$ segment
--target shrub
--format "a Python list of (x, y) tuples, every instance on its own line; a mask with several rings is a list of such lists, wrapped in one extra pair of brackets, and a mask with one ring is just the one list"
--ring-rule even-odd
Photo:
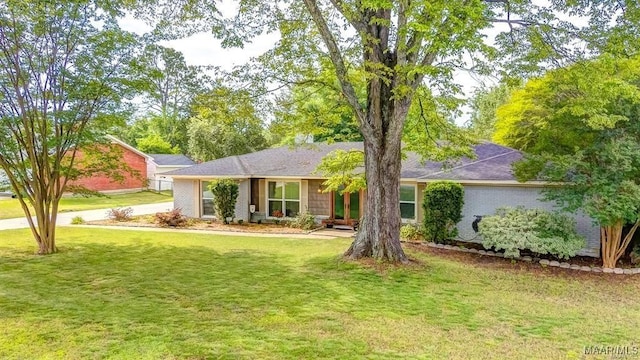
[(161, 226), (166, 227), (183, 227), (187, 225), (188, 221), (187, 217), (182, 214), (180, 208), (176, 208), (168, 212), (159, 212), (155, 214), (156, 223)]
[(423, 208), (424, 210), (424, 218), (423, 222), (425, 238), (430, 241), (438, 243), (449, 243), (457, 234), (456, 224), (462, 219), (462, 209), (464, 202), (464, 190), (461, 184), (447, 181), (438, 181), (427, 184), (424, 194)]
[(304, 230), (314, 230), (317, 226), (315, 216), (307, 212), (301, 212), (291, 221), (290, 225), (291, 227), (298, 228)]
[(238, 225), (243, 225), (244, 221), (243, 219), (240, 219), (237, 221)]
[(484, 217), (479, 224), (479, 232), (483, 239), (483, 245), (486, 249), (493, 247), (497, 250), (504, 250), (505, 256), (519, 257), (521, 249), (540, 254), (549, 254), (561, 258), (567, 259), (573, 256), (585, 246), (585, 240), (576, 233), (574, 218), (555, 212), (550, 212), (539, 209), (526, 209), (519, 207), (517, 208), (498, 208), (496, 215)]
[(116, 221), (122, 222), (131, 220), (132, 218), (133, 209), (130, 207), (126, 207), (128, 208), (114, 208), (109, 210), (107, 214), (109, 218), (110, 219)]
[(213, 200), (216, 214), (218, 215), (218, 219), (226, 224), (229, 224), (228, 218), (233, 220), (235, 213), (235, 208), (237, 199), (239, 192), (239, 187), (236, 181), (229, 179), (214, 180), (209, 186), (209, 190), (213, 193)]
[(85, 222), (85, 220), (80, 216), (76, 216), (71, 219), (71, 224), (76, 225), (84, 224)]
[(400, 238), (405, 240), (414, 241), (420, 241), (424, 240), (424, 235), (423, 231), (424, 231), (420, 225), (412, 224), (404, 224), (400, 229)]
[(640, 245), (636, 245), (633, 249), (630, 254), (630, 262), (635, 265), (639, 265), (640, 263)]

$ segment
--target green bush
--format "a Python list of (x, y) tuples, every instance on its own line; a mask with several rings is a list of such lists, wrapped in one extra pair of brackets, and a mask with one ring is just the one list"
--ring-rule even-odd
[(80, 225), (85, 223), (85, 220), (80, 216), (76, 216), (71, 219), (71, 224), (76, 225)]
[(404, 224), (400, 229), (400, 238), (404, 240), (415, 241), (420, 241), (424, 240), (424, 231), (420, 225), (412, 224)]
[(630, 262), (635, 265), (639, 265), (640, 263), (640, 245), (635, 245), (633, 249), (630, 254)]
[(423, 222), (425, 238), (430, 241), (438, 243), (449, 243), (457, 234), (456, 224), (462, 219), (462, 208), (464, 204), (464, 190), (462, 184), (446, 181), (439, 181), (427, 184), (424, 194), (423, 208), (424, 210), (424, 218)]
[(235, 214), (235, 208), (237, 199), (239, 192), (239, 187), (236, 181), (229, 179), (214, 180), (209, 186), (209, 190), (213, 193), (213, 201), (216, 213), (219, 221), (223, 221), (226, 225), (231, 222), (226, 219), (230, 218), (233, 220)]
[(539, 254), (549, 254), (560, 258), (567, 259), (573, 256), (585, 246), (585, 240), (576, 233), (574, 219), (566, 215), (555, 212), (550, 212), (539, 209), (526, 209), (522, 207), (516, 208), (498, 208), (496, 215), (484, 217), (479, 224), (479, 232), (483, 239), (483, 246), (488, 249), (492, 247), (498, 250), (504, 250), (505, 256), (520, 257), (520, 250), (527, 250)]
[(291, 221), (290, 225), (291, 227), (306, 230), (314, 230), (317, 226), (315, 216), (307, 212), (301, 212)]

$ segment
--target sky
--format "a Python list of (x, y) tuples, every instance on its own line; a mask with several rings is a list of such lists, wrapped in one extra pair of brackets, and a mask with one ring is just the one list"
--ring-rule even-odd
[[(263, 35), (254, 39), (252, 43), (248, 44), (243, 48), (231, 48), (223, 49), (221, 45), (221, 41), (217, 39), (210, 33), (200, 33), (189, 37), (176, 40), (160, 42), (160, 45), (172, 48), (179, 51), (183, 54), (188, 65), (196, 65), (203, 66), (210, 65), (219, 67), (223, 70), (228, 71), (232, 70), (235, 65), (243, 65), (253, 57), (259, 56), (271, 48), (279, 38), (279, 34), (271, 34)], [(151, 31), (151, 27), (147, 25), (142, 21), (135, 19), (133, 16), (129, 15), (119, 22), (121, 26), (125, 30), (135, 32), (139, 34)], [(237, 2), (230, 0), (222, 0), (219, 5), (219, 9), (224, 16), (231, 16), (235, 14), (237, 10)]]
[[(271, 48), (279, 38), (279, 34), (268, 34), (255, 38), (252, 43), (246, 44), (244, 48), (232, 48), (222, 49), (220, 40), (216, 39), (211, 33), (200, 33), (189, 37), (176, 40), (159, 42), (161, 45), (173, 48), (182, 52), (188, 65), (210, 65), (218, 67), (225, 71), (230, 71), (235, 66), (245, 64), (252, 58), (262, 54)], [(470, 97), (475, 89), (485, 84), (492, 85), (496, 83), (496, 79), (484, 77), (478, 77), (463, 71), (458, 71), (455, 75), (456, 83), (461, 84), (465, 97)], [(119, 23), (124, 29), (141, 34), (150, 31), (150, 27), (140, 20), (136, 20), (133, 16), (127, 16)], [(219, 9), (223, 15), (231, 16), (237, 12), (237, 2), (230, 0), (223, 0), (219, 5)], [(458, 125), (462, 125), (470, 118), (469, 107), (462, 108), (465, 115), (455, 120)], [(498, 32), (506, 29), (507, 25), (503, 23), (504, 29), (496, 28), (486, 31), (488, 38), (493, 38)]]

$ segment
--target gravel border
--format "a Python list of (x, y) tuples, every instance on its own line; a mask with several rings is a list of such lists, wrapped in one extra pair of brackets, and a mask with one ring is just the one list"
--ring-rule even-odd
[(583, 266), (576, 264), (572, 264), (568, 262), (562, 262), (551, 260), (533, 258), (529, 256), (524, 256), (519, 258), (504, 256), (504, 254), (485, 250), (480, 250), (473, 248), (468, 248), (460, 246), (445, 245), (432, 242), (425, 243), (419, 243), (419, 244), (434, 248), (463, 252), (473, 253), (486, 256), (490, 256), (528, 262), (537, 262), (543, 267), (557, 267), (571, 270), (587, 272), (612, 274), (621, 275), (633, 275), (640, 274), (640, 268), (622, 269), (624, 268), (611, 268), (597, 267)]

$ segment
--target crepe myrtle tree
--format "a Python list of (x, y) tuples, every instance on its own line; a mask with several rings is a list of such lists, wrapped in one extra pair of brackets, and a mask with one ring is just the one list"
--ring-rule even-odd
[[(601, 228), (601, 255), (604, 267), (613, 267), (624, 254), (640, 224), (640, 85), (640, 57), (618, 58), (607, 55), (568, 67), (551, 71), (539, 78), (532, 79), (521, 89), (514, 92), (510, 100), (498, 110), (495, 139), (504, 144), (528, 152), (523, 161), (515, 165), (516, 175), (522, 180), (542, 179), (556, 185), (545, 190), (546, 198), (555, 201), (568, 212), (585, 211)], [(626, 224), (630, 225), (629, 231), (623, 231)]]
[[(38, 247), (38, 254), (56, 253), (55, 233), (59, 199), (68, 188), (68, 182), (88, 172), (109, 171), (106, 167), (115, 164), (112, 154), (105, 154), (106, 161), (94, 161), (103, 148), (95, 144), (99, 137), (121, 118), (119, 114), (122, 97), (127, 94), (125, 67), (133, 55), (131, 49), (137, 43), (135, 38), (119, 29), (115, 21), (118, 10), (103, 6), (107, 3), (86, 0), (70, 1), (7, 1), (0, 3), (0, 168), (5, 172), (12, 189), (16, 193)], [(83, 147), (84, 167), (77, 167), (77, 151)]]
[[(327, 64), (335, 73), (342, 98), (351, 108), (364, 141), (364, 164), (367, 188), (365, 215), (357, 236), (345, 255), (352, 259), (371, 257), (383, 260), (407, 262), (399, 240), (400, 219), (399, 196), (402, 139), (405, 120), (419, 88), (431, 95), (432, 102), (422, 109), (438, 109), (437, 98), (453, 99), (460, 89), (452, 74), (458, 69), (490, 70), (503, 69), (495, 60), (499, 54), (514, 71), (537, 72), (544, 66), (563, 64), (581, 56), (585, 46), (573, 47), (576, 37), (588, 44), (590, 53), (604, 47), (613, 50), (637, 46), (622, 35), (635, 33), (632, 15), (638, 6), (631, 2), (610, 1), (539, 2), (532, 0), (438, 0), (434, 1), (388, 0), (298, 0), (268, 1), (254, 0), (238, 1), (237, 14), (231, 18), (221, 18), (215, 2), (200, 2), (198, 7), (192, 0), (172, 1), (169, 7), (163, 0), (153, 2), (153, 8), (138, 10), (144, 16), (164, 15), (157, 30), (171, 36), (181, 36), (193, 31), (208, 30), (222, 38), (224, 46), (240, 46), (266, 31), (279, 32), (281, 36), (275, 47), (252, 64), (266, 85), (278, 81), (281, 87), (293, 84), (319, 84), (316, 74)], [(582, 29), (556, 15), (563, 12), (584, 14), (594, 19)], [(486, 45), (484, 31), (494, 24), (504, 24), (503, 33), (497, 36), (495, 49)], [(360, 97), (355, 85), (359, 81), (365, 82), (364, 93)], [(188, 27), (179, 26), (186, 19), (191, 20)], [(254, 85), (253, 89), (268, 90), (265, 86)], [(429, 150), (435, 147), (427, 142), (422, 145)], [(489, 61), (491, 66), (483, 66), (483, 61)], [(427, 121), (424, 132), (432, 125)]]

